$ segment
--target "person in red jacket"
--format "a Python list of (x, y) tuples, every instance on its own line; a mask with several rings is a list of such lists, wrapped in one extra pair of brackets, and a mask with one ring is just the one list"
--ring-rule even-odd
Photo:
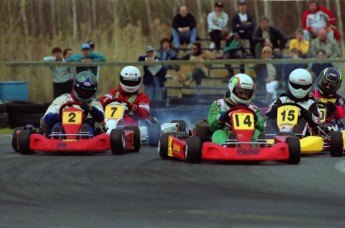
[[(344, 102), (344, 98), (340, 95), (335, 92), (340, 88), (342, 81), (342, 75), (336, 68), (330, 67), (326, 68), (320, 73), (318, 83), (318, 88), (314, 91), (313, 95), (315, 99), (325, 103), (327, 108), (326, 119), (327, 122), (331, 122), (335, 120), (339, 120), (343, 119), (345, 115)], [(339, 128), (342, 127), (341, 124), (340, 124)]]
[(304, 36), (305, 40), (310, 40), (317, 37), (320, 30), (323, 29), (327, 30), (328, 37), (331, 39), (335, 39), (339, 41), (341, 37), (340, 33), (335, 26), (336, 20), (335, 15), (331, 11), (324, 7), (318, 5), (317, 1), (313, 0), (314, 1), (309, 1), (308, 6), (309, 9), (304, 12), (302, 18), (302, 24), (304, 31)]
[(146, 119), (149, 117), (150, 103), (148, 96), (145, 94), (138, 91), (142, 83), (142, 78), (140, 70), (136, 67), (132, 66), (126, 66), (121, 70), (120, 75), (120, 82), (118, 88), (110, 91), (98, 99), (104, 107), (110, 99), (116, 98), (127, 101), (126, 108), (127, 109), (123, 119), (126, 126), (137, 126), (140, 119)]

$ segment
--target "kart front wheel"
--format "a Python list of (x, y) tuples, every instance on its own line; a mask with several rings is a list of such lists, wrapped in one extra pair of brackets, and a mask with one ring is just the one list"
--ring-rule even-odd
[(111, 150), (114, 155), (117, 155), (124, 154), (125, 150), (125, 143), (126, 145), (125, 139), (125, 135), (123, 129), (119, 128), (116, 128), (112, 130), (110, 134), (110, 144)]
[(15, 152), (19, 152), (19, 145), (18, 140), (19, 136), (18, 138), (20, 132), (25, 128), (23, 127), (16, 127), (13, 132), (12, 135), (12, 147)]
[(202, 159), (202, 152), (201, 154), (202, 147), (202, 143), (200, 137), (196, 137), (192, 136), (193, 137), (189, 137), (186, 142), (186, 146), (185, 150), (187, 161), (190, 163), (201, 163)]
[(134, 146), (132, 150), (130, 151), (135, 152), (139, 152), (141, 146), (141, 142), (140, 131), (139, 127), (135, 126), (126, 126), (125, 125), (124, 130), (128, 130), (133, 131), (133, 142)]
[(159, 142), (158, 143), (158, 152), (161, 158), (163, 159), (167, 159), (169, 158), (168, 153), (168, 144), (169, 136), (173, 134), (169, 133), (163, 133), (160, 138)]
[(289, 156), (289, 158), (287, 162), (289, 164), (298, 164), (300, 163), (301, 155), (300, 142), (298, 138), (294, 136), (292, 137), (287, 137), (285, 142), (288, 144)]
[(24, 129), (22, 130), (21, 130), (18, 136), (18, 142), (19, 152), (24, 155), (30, 155), (35, 153), (35, 151), (30, 149), (30, 142), (31, 134), (33, 134), (33, 131), (31, 130)]
[(331, 157), (338, 157), (342, 156), (343, 152), (343, 143), (342, 132), (338, 131), (332, 131), (330, 134), (330, 153)]

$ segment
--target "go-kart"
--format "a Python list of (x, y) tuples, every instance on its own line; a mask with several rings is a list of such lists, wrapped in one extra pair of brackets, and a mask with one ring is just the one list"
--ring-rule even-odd
[[(330, 130), (330, 131), (323, 130), (330, 127), (326, 123), (326, 107), (320, 104), (319, 107), (321, 124), (314, 129), (312, 129), (305, 123), (304, 128), (297, 131), (294, 130), (298, 123), (301, 111), (304, 108), (298, 104), (294, 103), (283, 103), (277, 110), (277, 118), (276, 122), (278, 130), (278, 132), (273, 134), (266, 134), (266, 138), (277, 134), (280, 136), (289, 135), (294, 135), (298, 137), (300, 142), (301, 150), (301, 154), (310, 154), (319, 153), (323, 151), (330, 151), (331, 156), (341, 156), (343, 149), (343, 142), (342, 133), (339, 131)], [(273, 140), (268, 139), (267, 141), (273, 144)]]
[(60, 114), (62, 121), (62, 132), (51, 133), (47, 135), (39, 128), (35, 128), (31, 125), (27, 125), (24, 127), (20, 127), (15, 129), (12, 135), (12, 146), (15, 151), (24, 154), (33, 154), (37, 151), (50, 152), (76, 153), (81, 152), (97, 152), (111, 150), (113, 154), (121, 153), (124, 147), (123, 135), (116, 131), (112, 131), (110, 135), (103, 133), (97, 134), (95, 130), (95, 135), (82, 131), (82, 126), (87, 117), (84, 112), (80, 107), (83, 104), (79, 102), (69, 102), (61, 106), (60, 110)]
[(276, 143), (272, 145), (267, 143), (265, 139), (259, 139), (256, 141), (251, 141), (255, 130), (255, 124), (254, 119), (255, 113), (250, 109), (246, 107), (239, 107), (228, 110), (229, 120), (228, 127), (232, 129), (232, 134), (230, 133), (227, 141), (223, 144), (217, 144), (209, 141), (207, 137), (201, 137), (205, 140), (201, 140), (194, 129), (191, 134), (185, 133), (163, 133), (160, 139), (158, 150), (161, 158), (164, 159), (174, 158), (184, 160), (193, 163), (199, 163), (203, 160), (241, 161), (283, 161), (292, 164), (298, 164), (300, 161), (300, 146), (298, 138), (293, 136), (286, 137), (284, 142), (278, 141), (282, 138), (277, 138)]

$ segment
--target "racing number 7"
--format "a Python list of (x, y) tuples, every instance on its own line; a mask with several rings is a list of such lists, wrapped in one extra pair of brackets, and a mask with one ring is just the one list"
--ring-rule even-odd
[(111, 109), (112, 110), (111, 117), (115, 117), (114, 116), (117, 110), (117, 107), (116, 106), (112, 106)]

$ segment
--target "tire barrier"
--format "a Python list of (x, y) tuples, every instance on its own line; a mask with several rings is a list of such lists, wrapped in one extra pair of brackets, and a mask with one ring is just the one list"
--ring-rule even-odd
[(6, 103), (0, 103), (0, 128), (7, 128), (9, 125), (9, 119), (8, 115), (6, 111), (7, 111), (7, 107)]
[(23, 101), (12, 101), (7, 103), (7, 110), (9, 121), (8, 120), (9, 126), (10, 128), (14, 128), (27, 125), (27, 124), (31, 124), (35, 126), (35, 127), (39, 127), (40, 125), (40, 120), (42, 116), (43, 116), (50, 104), (50, 103), (33, 102)]

